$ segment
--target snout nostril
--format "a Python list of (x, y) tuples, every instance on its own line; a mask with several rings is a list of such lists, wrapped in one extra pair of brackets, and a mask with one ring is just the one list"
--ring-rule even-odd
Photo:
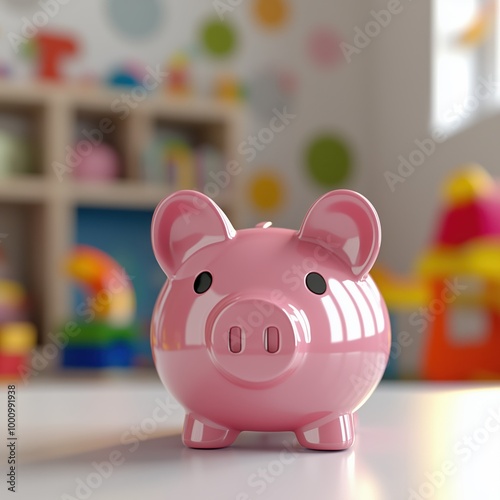
[(231, 327), (229, 333), (229, 350), (233, 353), (237, 353), (241, 352), (242, 348), (242, 332), (240, 327)]
[(265, 349), (270, 353), (276, 353), (279, 349), (279, 331), (277, 327), (268, 327), (265, 331), (264, 341)]

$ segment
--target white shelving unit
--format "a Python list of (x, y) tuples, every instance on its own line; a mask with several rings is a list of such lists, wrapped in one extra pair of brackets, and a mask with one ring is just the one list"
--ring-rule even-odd
[[(32, 130), (30, 135), (37, 157), (35, 174), (0, 178), (0, 223), (19, 211), (23, 213), (23, 224), (28, 224), (28, 230), (19, 231), (24, 234), (5, 238), (3, 244), (8, 248), (11, 243), (19, 248), (9, 248), (29, 269), (28, 291), (33, 305), (33, 316), (41, 332), (41, 339), (71, 317), (69, 283), (62, 269), (65, 258), (74, 243), (76, 210), (80, 207), (96, 207), (126, 209), (153, 209), (157, 203), (172, 191), (170, 187), (145, 183), (140, 177), (140, 162), (145, 147), (151, 142), (156, 128), (165, 125), (187, 131), (202, 141), (216, 145), (228, 160), (236, 158), (238, 141), (241, 137), (240, 120), (241, 113), (237, 106), (225, 102), (169, 97), (164, 94), (153, 94), (129, 110), (125, 119), (122, 105), (119, 109), (112, 104), (131, 91), (126, 88), (116, 90), (92, 86), (39, 83), (28, 84), (0, 81), (0, 114), (17, 115), (28, 122)], [(92, 120), (111, 119), (115, 127), (112, 140), (118, 147), (123, 169), (123, 177), (111, 183), (86, 183), (73, 181), (68, 173), (59, 179), (53, 167), (54, 162), (65, 164), (66, 148), (74, 145), (78, 124), (81, 117)], [(233, 177), (230, 186), (222, 191), (215, 201), (229, 213), (236, 226), (239, 218), (237, 178)], [(17, 226), (9, 229), (17, 233)]]

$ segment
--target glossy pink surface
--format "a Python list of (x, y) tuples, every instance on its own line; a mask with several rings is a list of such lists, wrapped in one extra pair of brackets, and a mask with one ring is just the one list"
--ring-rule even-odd
[[(161, 379), (188, 412), (182, 437), (187, 446), (198, 448), (217, 448), (230, 445), (241, 431), (294, 431), (303, 446), (314, 449), (336, 450), (348, 448), (354, 440), (353, 413), (366, 401), (380, 380), (387, 364), (390, 346), (390, 326), (385, 304), (368, 273), (377, 257), (380, 245), (380, 225), (374, 208), (364, 197), (352, 191), (338, 190), (324, 195), (310, 209), (299, 231), (270, 227), (266, 224), (236, 232), (218, 206), (203, 194), (192, 191), (180, 191), (163, 200), (156, 209), (152, 224), (152, 241), (155, 254), (168, 279), (158, 298), (152, 318), (152, 344), (156, 367)], [(203, 272), (210, 273), (212, 279), (210, 288), (195, 292), (197, 277)], [(319, 273), (319, 288), (309, 289), (311, 273)]]

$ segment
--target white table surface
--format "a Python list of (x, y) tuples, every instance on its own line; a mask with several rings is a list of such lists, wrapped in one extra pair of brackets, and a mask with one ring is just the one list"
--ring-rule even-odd
[[(0, 386), (2, 480), (0, 486), (0, 498), (39, 500), (75, 499), (110, 500), (201, 499), (205, 500), (284, 499), (396, 500), (415, 499), (463, 499), (500, 500), (500, 385), (431, 385), (411, 383), (383, 383), (360, 411), (357, 439), (353, 447), (346, 452), (316, 452), (300, 449), (291, 433), (243, 433), (232, 447), (220, 450), (190, 450), (182, 445), (179, 432), (183, 417), (183, 411), (172, 401), (156, 378), (130, 375), (125, 377), (116, 375), (99, 379), (66, 378), (62, 380), (39, 379), (26, 386), (18, 383), (18, 443), (17, 494), (8, 493), (4, 474), (6, 461), (6, 387)], [(97, 474), (95, 465), (110, 461), (110, 454), (116, 461), (116, 465)], [(134, 438), (132, 432), (142, 432), (141, 440)]]

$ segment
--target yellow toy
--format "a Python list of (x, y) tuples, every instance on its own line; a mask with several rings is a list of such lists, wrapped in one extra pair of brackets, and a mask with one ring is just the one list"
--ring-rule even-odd
[(224, 101), (235, 102), (242, 101), (245, 96), (245, 91), (243, 86), (236, 77), (228, 74), (224, 74), (218, 76), (215, 81), (214, 86), (214, 93), (216, 98)]

